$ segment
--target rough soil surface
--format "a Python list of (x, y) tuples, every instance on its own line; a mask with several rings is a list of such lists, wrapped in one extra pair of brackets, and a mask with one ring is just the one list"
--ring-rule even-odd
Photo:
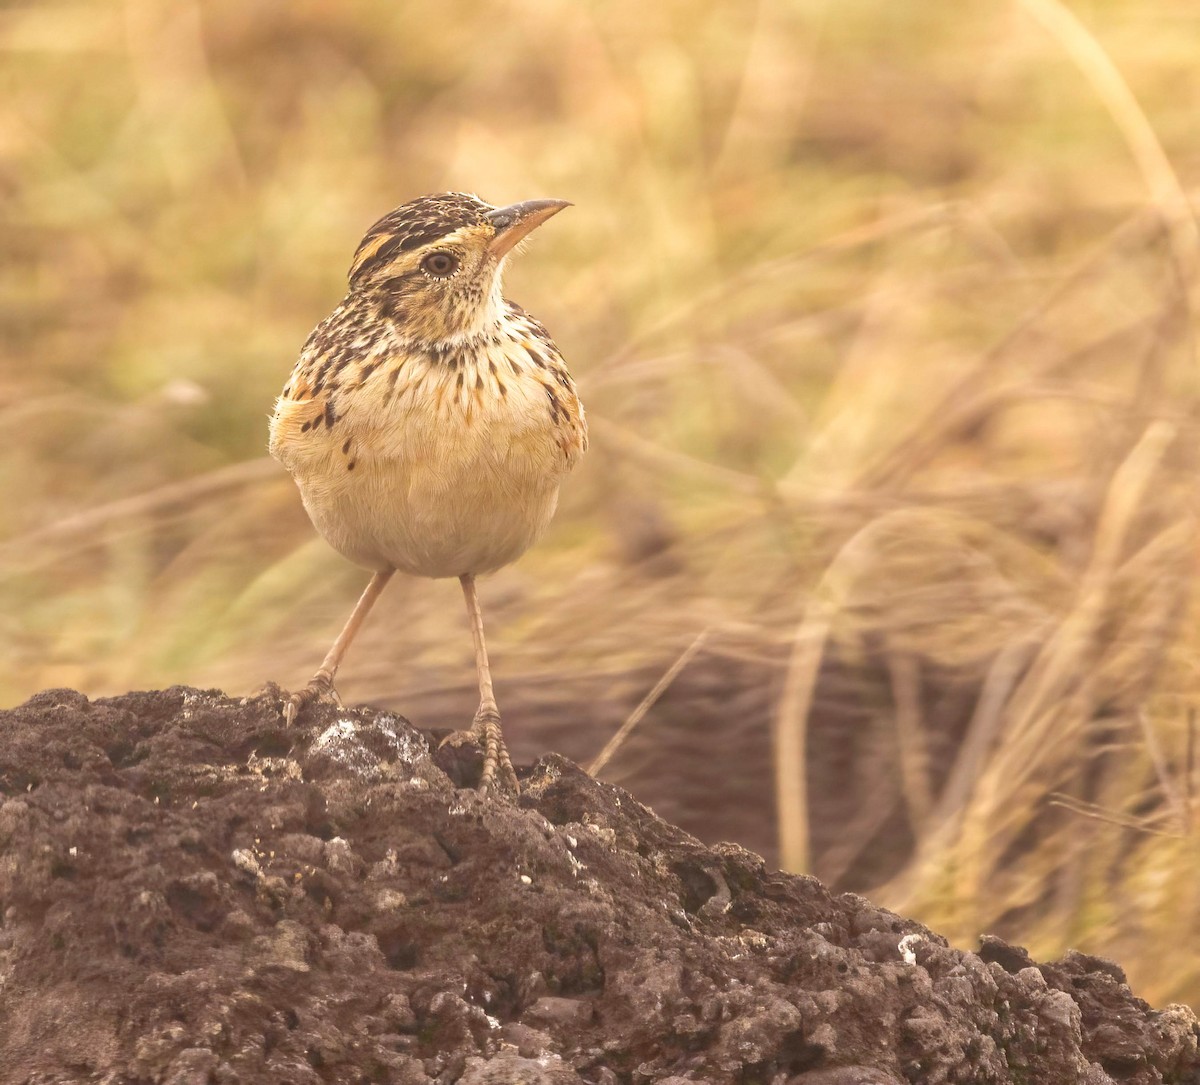
[[(732, 839), (777, 864), (779, 859), (773, 785), (773, 725), (788, 659), (783, 652), (774, 662), (711, 655), (694, 661), (672, 683), (602, 771), (603, 778), (624, 786), (661, 816), (708, 843)], [(912, 857), (917, 840), (909, 819), (909, 798), (897, 767), (909, 756), (901, 744), (889, 657), (869, 642), (861, 642), (851, 654), (827, 645), (813, 692), (806, 757), (812, 872), (834, 888), (867, 894), (901, 872)], [(596, 674), (572, 673), (569, 688), (553, 673), (506, 675), (501, 698), (510, 749), (518, 760), (533, 760), (551, 749), (583, 764), (590, 762), (663, 675), (669, 660)], [(920, 656), (921, 741), (931, 797), (939, 799), (963, 752), (963, 739), (975, 714), (987, 669), (954, 671)], [(414, 721), (470, 720), (479, 694), (469, 670), (459, 685), (397, 690), (395, 673), (383, 667), (376, 678), (355, 686), (375, 691), (370, 700), (396, 706)], [(1042, 813), (1048, 829), (1056, 827), (1053, 812)], [(1081, 796), (1104, 804), (1103, 794)], [(1092, 752), (1099, 765), (1105, 755), (1098, 749)]]
[[(276, 696), (240, 704), (214, 692), (175, 688), (91, 702), (74, 691), (47, 691), (0, 719), (0, 1081), (38, 1083), (380, 1082), (415, 1083), (804, 1083), (808, 1085), (888, 1085), (895, 1082), (1200, 1083), (1200, 1024), (1185, 1007), (1154, 1011), (1131, 993), (1117, 964), (1079, 955), (1038, 966), (1019, 948), (986, 939), (979, 954), (957, 951), (922, 927), (851, 895), (833, 896), (814, 879), (779, 874), (737, 845), (704, 846), (615, 787), (595, 782), (563, 758), (547, 757), (525, 772), (517, 803), (458, 789), (430, 756), (429, 741), (400, 718), (370, 710), (312, 709), (303, 728), (283, 729)], [(446, 764), (459, 777), (472, 766)]]

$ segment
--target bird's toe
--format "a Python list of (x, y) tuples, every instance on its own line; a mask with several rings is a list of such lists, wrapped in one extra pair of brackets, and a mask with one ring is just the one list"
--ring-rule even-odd
[(321, 703), (342, 707), (342, 702), (331, 680), (318, 676), (301, 689), (287, 696), (282, 712), (286, 727), (292, 726), (303, 711), (312, 704)]

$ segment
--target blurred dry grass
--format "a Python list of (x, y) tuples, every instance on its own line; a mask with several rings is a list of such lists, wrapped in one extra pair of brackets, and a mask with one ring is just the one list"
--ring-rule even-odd
[[(132, 0), (106, 5), (42, 2), (0, 9), (0, 487), (0, 699), (9, 704), (46, 685), (74, 685), (96, 694), (183, 681), (249, 691), (267, 677), (296, 683), (319, 659), (363, 579), (314, 538), (288, 480), (263, 457), (266, 412), (308, 330), (338, 298), (352, 246), (378, 213), (419, 192), (465, 187), (496, 201), (555, 195), (576, 202), (511, 270), (508, 291), (548, 323), (578, 375), (595, 440), (546, 544), (485, 587), (501, 700), (518, 729), (522, 691), (550, 677), (561, 715), (599, 683), (636, 685), (630, 709), (703, 633), (684, 671), (751, 664), (779, 677), (773, 714), (733, 722), (775, 732), (782, 858), (837, 882), (853, 850), (898, 816), (912, 845), (871, 894), (969, 944), (981, 930), (1009, 930), (1041, 956), (1071, 945), (1120, 958), (1147, 998), (1200, 1000), (1200, 826), (1195, 758), (1197, 703), (1195, 233), (1189, 199), (1198, 177), (1200, 14), (1185, 0), (1097, 0), (1077, 20), (1054, 0), (926, 5), (806, 2), (577, 4), (547, 0), (418, 8), (372, 0), (287, 6)], [(421, 691), (469, 713), (469, 642), (451, 585), (414, 583), (394, 587), (344, 670), (343, 695), (403, 705)], [(833, 658), (874, 666), (888, 694), (875, 712), (895, 754), (875, 782), (897, 794), (820, 849), (807, 793), (815, 687)], [(936, 701), (948, 688), (967, 693), (952, 742), (934, 726)], [(655, 736), (656, 706), (649, 703), (636, 734)]]

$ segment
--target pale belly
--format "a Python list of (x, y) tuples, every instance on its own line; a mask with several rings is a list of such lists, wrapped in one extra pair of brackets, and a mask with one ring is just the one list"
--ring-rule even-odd
[(293, 475), (315, 527), (330, 544), (352, 562), (373, 570), (393, 568), (410, 574), (434, 578), (488, 573), (514, 561), (543, 534), (555, 511), (560, 483), (577, 456), (549, 411), (543, 384), (511, 381), (504, 396), (475, 397), (455, 394), (459, 387), (439, 398), (429, 384), (416, 383), (413, 394), (383, 404), (377, 395), (342, 396), (335, 424), (301, 429), (295, 421), (315, 416), (312, 404), (279, 402), (272, 432), (272, 451)]
[(535, 480), (482, 462), (467, 470), (447, 470), (446, 465), (379, 461), (372, 465), (358, 463), (352, 477), (332, 482), (326, 475), (297, 481), (304, 504), (317, 530), (333, 547), (354, 563), (373, 570), (392, 568), (413, 575), (434, 578), (489, 573), (515, 560), (543, 534), (555, 511), (559, 487), (558, 478)]

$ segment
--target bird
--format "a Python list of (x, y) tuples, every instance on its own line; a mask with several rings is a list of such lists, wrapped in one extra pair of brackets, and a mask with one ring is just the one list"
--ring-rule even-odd
[(478, 791), (520, 790), (503, 735), (487, 653), (477, 579), (514, 561), (542, 536), (556, 509), (560, 485), (588, 447), (586, 415), (563, 357), (542, 323), (503, 296), (502, 273), (517, 244), (570, 203), (540, 198), (497, 207), (468, 192), (423, 195), (387, 213), (368, 229), (351, 259), (346, 296), (309, 336), (272, 412), (268, 450), (292, 476), (315, 529), (340, 554), (373, 575), (313, 678), (285, 701), (283, 716), (289, 727), (312, 702), (339, 701), (333, 683), (348, 647), (394, 573), (460, 580), (473, 642), (480, 701), (471, 726), (452, 733), (443, 744), (471, 743), (483, 749)]

